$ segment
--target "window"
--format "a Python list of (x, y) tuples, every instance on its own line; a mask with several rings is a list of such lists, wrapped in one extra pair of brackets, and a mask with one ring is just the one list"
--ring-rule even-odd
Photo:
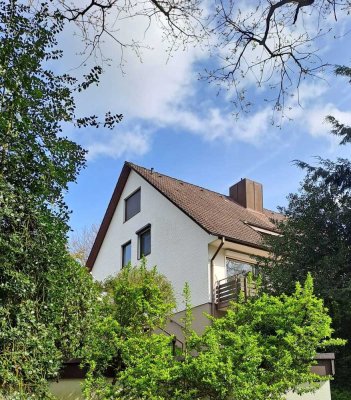
[(139, 246), (138, 257), (139, 259), (150, 254), (151, 252), (151, 225), (148, 225), (141, 230), (137, 232), (139, 239)]
[(127, 265), (131, 262), (131, 240), (123, 245), (122, 246), (122, 268), (126, 266)]
[(124, 220), (127, 221), (138, 213), (140, 212), (140, 210), (141, 190), (139, 189), (133, 193), (128, 197), (125, 200), (125, 211)]
[(255, 267), (251, 264), (244, 262), (236, 260), (230, 258), (226, 258), (226, 269), (227, 277), (228, 277), (236, 275), (244, 275), (250, 272), (254, 273), (255, 275)]

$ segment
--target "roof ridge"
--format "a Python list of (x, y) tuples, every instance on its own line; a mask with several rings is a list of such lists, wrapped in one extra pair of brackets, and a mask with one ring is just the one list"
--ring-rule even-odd
[[(218, 195), (224, 197), (228, 200), (232, 202), (242, 208), (250, 212), (258, 213), (260, 215), (265, 215), (264, 211), (280, 215), (284, 215), (278, 211), (276, 211), (263, 207), (263, 212), (261, 212), (251, 209), (247, 208), (243, 206), (228, 195), (206, 188), (202, 186), (191, 183), (171, 176), (160, 172), (155, 170), (154, 169), (152, 173), (153, 173), (161, 175), (172, 180), (192, 186), (201, 189)], [(126, 165), (127, 164), (132, 168), (136, 167), (146, 171), (149, 173), (151, 172), (151, 168), (149, 169), (145, 167), (136, 164), (128, 161), (126, 161)]]
[[(223, 196), (231, 200), (236, 204), (244, 208), (245, 208), (238, 203), (229, 196), (219, 192), (206, 188), (202, 186), (191, 183), (165, 174), (154, 170), (153, 173), (156, 173), (172, 180), (187, 184), (209, 192)], [(129, 166), (133, 168), (134, 167), (140, 168), (146, 170), (149, 172), (151, 171), (149, 169), (130, 162), (127, 162)]]

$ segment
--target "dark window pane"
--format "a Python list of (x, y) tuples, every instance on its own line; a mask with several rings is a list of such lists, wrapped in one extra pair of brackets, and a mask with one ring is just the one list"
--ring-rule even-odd
[(131, 242), (129, 242), (122, 246), (122, 267), (126, 266), (130, 261), (131, 263)]
[(140, 200), (141, 196), (140, 195), (141, 193), (140, 189), (137, 191), (125, 200), (125, 221), (129, 220), (131, 218), (139, 212), (140, 212)]
[(144, 231), (139, 234), (139, 258), (141, 258), (143, 256), (145, 256), (151, 253), (151, 230), (149, 227), (148, 229)]

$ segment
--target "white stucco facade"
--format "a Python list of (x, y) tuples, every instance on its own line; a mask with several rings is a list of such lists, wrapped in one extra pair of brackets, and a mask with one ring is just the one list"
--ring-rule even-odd
[[(121, 246), (131, 239), (131, 261), (133, 266), (138, 263), (138, 236), (136, 232), (148, 224), (151, 224), (151, 253), (146, 257), (149, 267), (157, 265), (158, 270), (165, 275), (173, 283), (179, 305), (181, 310), (181, 295), (185, 282), (189, 283), (192, 295), (192, 304), (196, 306), (210, 301), (209, 278), (209, 261), (208, 244), (216, 238), (207, 233), (185, 214), (135, 172), (131, 171), (126, 183), (92, 270), (93, 277), (99, 280), (103, 280), (107, 277), (116, 274), (120, 271), (122, 262)], [(124, 199), (139, 188), (141, 189), (141, 211), (126, 222), (124, 220)]]
[(323, 381), (325, 382), (321, 382), (320, 386), (316, 391), (299, 395), (297, 393), (289, 392), (286, 396), (286, 400), (331, 400), (331, 398), (330, 381)]

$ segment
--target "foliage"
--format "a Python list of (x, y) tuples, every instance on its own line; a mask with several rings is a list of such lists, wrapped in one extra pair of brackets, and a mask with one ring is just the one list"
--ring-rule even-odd
[[(175, 302), (172, 286), (164, 276), (158, 273), (155, 267), (150, 270), (146, 269), (146, 262), (144, 258), (140, 265), (133, 267), (129, 265), (123, 268), (115, 278), (108, 279), (102, 286), (102, 296), (99, 309), (100, 319), (94, 323), (95, 327), (90, 333), (88, 345), (85, 349), (85, 362), (89, 367), (88, 377), (86, 381), (85, 394), (89, 399), (103, 399), (107, 398), (120, 399), (137, 398), (136, 393), (142, 393), (143, 397), (152, 399), (152, 392), (157, 389), (157, 382), (169, 374), (169, 365), (173, 363), (172, 344), (172, 337), (168, 335), (156, 335), (152, 331), (164, 328), (167, 319), (175, 309)], [(104, 378), (105, 371), (113, 371), (113, 382), (107, 382)]]
[(45, 3), (35, 12), (21, 2), (11, 0), (0, 4), (0, 226), (0, 396), (9, 399), (43, 399), (51, 397), (47, 390), (47, 380), (58, 376), (60, 365), (65, 358), (79, 356), (81, 346), (85, 338), (85, 330), (91, 325), (94, 318), (97, 290), (89, 274), (68, 255), (66, 245), (68, 211), (63, 199), (68, 184), (75, 181), (76, 176), (84, 165), (85, 150), (62, 135), (62, 123), (73, 123), (79, 126), (89, 122), (96, 126), (101, 124), (95, 116), (76, 119), (73, 92), (97, 80), (98, 69), (87, 75), (85, 82), (81, 83), (69, 75), (57, 75), (47, 68), (60, 60), (61, 53), (56, 46), (56, 37), (63, 27), (63, 22), (59, 14), (50, 12)]
[[(271, 260), (261, 260), (267, 278), (266, 287), (276, 293), (290, 292), (294, 289), (292, 282), (304, 279), (309, 272), (314, 278), (316, 294), (322, 298), (329, 309), (333, 320), (333, 326), (338, 336), (348, 340), (346, 347), (336, 356), (336, 373), (335, 382), (339, 385), (350, 387), (349, 377), (351, 373), (351, 253), (350, 249), (351, 241), (351, 162), (346, 159), (339, 159), (335, 161), (319, 159), (318, 166), (312, 166), (304, 162), (298, 161), (297, 165), (306, 171), (306, 175), (301, 185), (299, 193), (288, 195), (289, 205), (281, 210), (288, 218), (278, 225), (282, 235), (266, 238), (272, 256)], [(340, 145), (344, 145), (350, 142), (351, 134), (351, 128), (338, 121), (330, 115), (327, 119), (333, 125), (332, 133), (341, 139)], [(339, 66), (336, 70), (337, 74), (351, 79), (351, 68)]]
[(76, 233), (70, 238), (69, 243), (69, 249), (70, 253), (74, 259), (78, 261), (81, 265), (85, 265), (89, 255), (92, 248), (97, 234), (99, 229), (99, 225), (93, 224), (89, 227), (84, 227), (80, 232)]
[[(325, 180), (317, 180), (309, 173), (304, 180), (299, 194), (293, 194), (289, 196), (289, 206), (282, 211), (289, 219), (279, 225), (282, 235), (269, 238), (267, 240), (272, 256), (271, 260), (262, 261), (262, 265), (266, 266), (265, 271), (268, 287), (276, 293), (290, 293), (293, 287), (292, 281), (301, 280), (309, 273), (313, 276), (317, 295), (324, 299), (325, 303), (329, 309), (333, 320), (333, 326), (337, 335), (345, 339), (350, 339), (351, 309), (351, 255), (350, 251), (351, 207), (351, 198), (347, 192), (340, 192), (335, 186), (325, 184)], [(350, 343), (336, 357), (336, 380), (344, 380), (350, 373), (349, 366)]]
[(146, 327), (151, 330), (157, 327), (163, 327), (167, 319), (171, 314), (175, 307), (173, 290), (171, 285), (167, 279), (162, 275), (158, 273), (155, 266), (150, 271), (146, 267), (146, 259), (142, 259), (140, 265), (133, 267), (130, 265), (122, 269), (116, 277), (106, 280), (104, 284), (104, 304), (108, 315), (112, 314), (117, 322), (126, 332), (126, 336), (129, 331), (134, 334), (139, 333), (143, 333)]
[(350, 390), (342, 389), (334, 389), (332, 385), (331, 395), (331, 399), (334, 400), (349, 400), (351, 397), (351, 392)]
[[(280, 400), (288, 390), (296, 390), (300, 393), (315, 389), (321, 378), (311, 372), (317, 350), (331, 344), (343, 344), (340, 340), (330, 339), (332, 333), (331, 320), (321, 300), (314, 296), (312, 279), (309, 275), (304, 286), (297, 285), (295, 292), (291, 295), (271, 296), (267, 294), (252, 299), (246, 302), (242, 299), (237, 303), (233, 303), (224, 317), (216, 319), (210, 317), (211, 323), (202, 335), (189, 331), (188, 324), (192, 319), (187, 310), (184, 329), (187, 337), (186, 348), (181, 356), (173, 356), (170, 345), (170, 338), (162, 332), (145, 330), (145, 326), (152, 326), (137, 312), (139, 324), (135, 324), (134, 320), (126, 320), (114, 312), (117, 300), (121, 309), (130, 301), (145, 304), (148, 291), (140, 291), (138, 286), (124, 293), (121, 284), (126, 282), (125, 277), (116, 278), (119, 296), (107, 294), (104, 303), (110, 304), (110, 315), (107, 311), (103, 320), (98, 326), (89, 348), (90, 353), (87, 362), (90, 367), (85, 393), (88, 399), (175, 399), (179, 400), (202, 399), (217, 399), (256, 400), (269, 398)], [(109, 367), (114, 368), (112, 383), (103, 378), (103, 372)], [(189, 304), (189, 287), (185, 288), (186, 303)]]
[[(322, 301), (314, 296), (312, 279), (309, 275), (303, 288), (298, 283), (295, 292), (290, 296), (283, 295), (276, 297), (265, 294), (247, 302), (240, 301), (233, 304), (223, 318), (214, 319), (202, 336), (193, 338), (192, 348), (197, 351), (198, 355), (190, 359), (184, 367), (191, 386), (195, 389), (193, 398), (203, 399), (207, 398), (222, 399), (234, 398), (237, 400), (282, 399), (288, 390), (296, 390), (300, 392), (314, 388), (320, 377), (313, 374), (310, 369), (313, 364), (316, 350), (332, 343), (341, 344), (340, 340), (331, 340), (332, 329), (330, 328), (331, 320), (327, 313)], [(301, 386), (307, 382), (310, 387)]]
[[(0, 393), (8, 399), (47, 398), (47, 379), (56, 377), (62, 361), (66, 358), (79, 357), (86, 330), (94, 320), (94, 303), (97, 293), (95, 286), (87, 272), (66, 254), (65, 243), (61, 236), (60, 227), (48, 212), (44, 214), (42, 210), (32, 210), (27, 203), (18, 225), (35, 225), (35, 231), (21, 230), (21, 226), (12, 234), (7, 230), (1, 234), (0, 245), (2, 250), (0, 259), (1, 267), (1, 305), (0, 310), (1, 330), (0, 343), (1, 349), (0, 366), (1, 386)], [(15, 209), (2, 208), (1, 220), (6, 219), (5, 211), (10, 211), (17, 220), (20, 214), (14, 213)], [(14, 229), (15, 223), (7, 218), (7, 223)], [(16, 195), (16, 205), (19, 199)]]
[(32, 204), (27, 193), (21, 198), (18, 193), (6, 192), (7, 187), (2, 183), (1, 187), (0, 216), (1, 223), (0, 244), (0, 266), (1, 270), (0, 287), (0, 395), (8, 399), (27, 399), (50, 398), (47, 389), (47, 379), (58, 377), (59, 369), (64, 358), (80, 357), (80, 349), (85, 338), (86, 329), (91, 325), (94, 319), (94, 304), (98, 293), (90, 275), (67, 254), (64, 237), (60, 221), (47, 208)]
[(191, 325), (192, 327), (193, 317), (191, 307), (191, 296), (190, 287), (188, 283), (186, 282), (183, 290), (183, 294), (185, 309), (184, 317), (181, 319), (182, 327), (183, 325), (184, 343), (184, 355), (185, 357), (189, 356), (188, 351), (188, 343), (190, 339), (192, 332)]

